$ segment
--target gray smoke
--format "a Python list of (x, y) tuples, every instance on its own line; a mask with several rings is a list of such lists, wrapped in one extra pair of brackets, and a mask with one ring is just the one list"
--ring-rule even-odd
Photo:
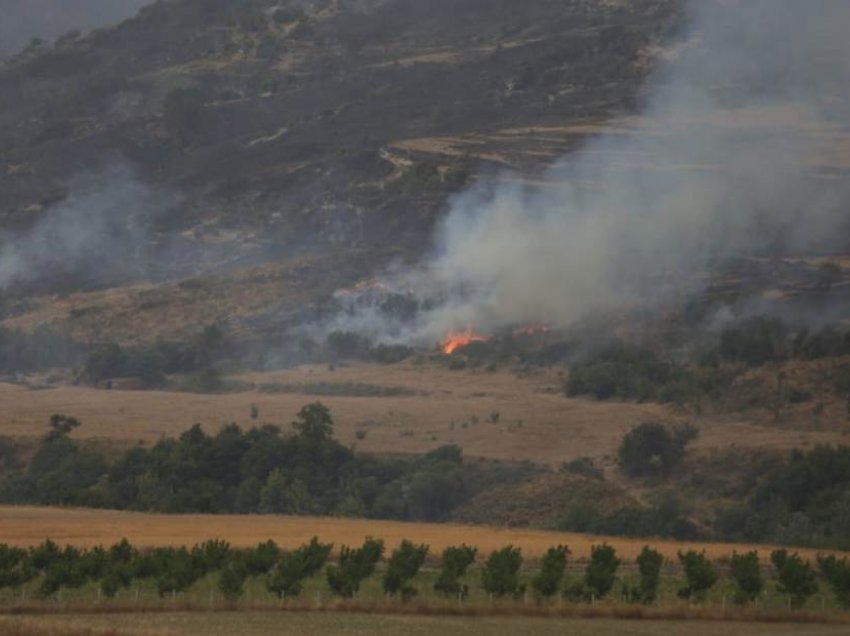
[(437, 235), (435, 253), (422, 272), (407, 280), (389, 279), (397, 289), (411, 287), (428, 297), (439, 288), (445, 301), (420, 314), (414, 339), (432, 343), (448, 330), (473, 323), (485, 332), (508, 324), (540, 321), (563, 327), (601, 311), (661, 300), (699, 289), (705, 271), (715, 259), (764, 254), (815, 254), (840, 247), (847, 218), (847, 170), (831, 170), (826, 160), (848, 162), (850, 111), (850, 40), (844, 31), (850, 23), (850, 1), (841, 0), (703, 0), (692, 3), (688, 30), (670, 48), (667, 62), (657, 71), (648, 102), (638, 118), (612, 123), (612, 132), (598, 136), (551, 168), (547, 177), (551, 187), (480, 186), (456, 198)]
[(152, 0), (0, 0), (0, 55), (14, 53), (26, 45), (32, 38), (53, 39), (72, 30), (87, 31), (91, 29), (115, 24), (133, 16), (143, 6), (152, 2)]
[(0, 233), (0, 292), (15, 284), (62, 282), (70, 278), (101, 284), (125, 279), (141, 273), (149, 256), (147, 252), (151, 222), (165, 206), (165, 199), (136, 178), (126, 166), (118, 164), (99, 171), (79, 175), (67, 185), (67, 198), (44, 211), (39, 221), (32, 227), (24, 231)]

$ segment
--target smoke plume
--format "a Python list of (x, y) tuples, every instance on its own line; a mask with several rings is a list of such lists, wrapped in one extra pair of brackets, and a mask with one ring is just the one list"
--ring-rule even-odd
[[(448, 330), (471, 323), (486, 331), (508, 324), (538, 322), (567, 326), (599, 312), (698, 290), (710, 265), (718, 259), (768, 254), (814, 254), (840, 248), (846, 216), (850, 107), (850, 40), (843, 31), (850, 22), (850, 3), (845, 0), (701, 0), (691, 4), (688, 27), (670, 47), (655, 76), (640, 116), (611, 123), (611, 132), (594, 138), (549, 169), (547, 188), (484, 184), (457, 197), (438, 232), (434, 254), (421, 273), (392, 283), (398, 289), (414, 288), (417, 296), (442, 298), (420, 314), (413, 338), (432, 343)], [(361, 330), (364, 315), (350, 310), (348, 315)], [(833, 168), (843, 155), (844, 170)]]
[(148, 240), (152, 221), (165, 206), (165, 198), (138, 180), (127, 167), (119, 163), (103, 170), (79, 175), (68, 184), (67, 196), (63, 201), (48, 208), (34, 226), (24, 231), (0, 232), (0, 292), (14, 285), (36, 284), (50, 288), (54, 282), (60, 286), (70, 280), (97, 285), (123, 280), (142, 274), (150, 257)]

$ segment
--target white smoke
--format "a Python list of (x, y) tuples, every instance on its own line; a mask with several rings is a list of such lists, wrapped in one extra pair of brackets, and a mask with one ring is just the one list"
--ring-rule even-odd
[(612, 123), (613, 132), (595, 138), (549, 170), (550, 187), (497, 186), (495, 191), (479, 188), (457, 197), (438, 232), (436, 252), (420, 285), (467, 292), (423, 315), (418, 335), (432, 342), (448, 329), (473, 322), (485, 330), (507, 324), (539, 321), (564, 326), (600, 311), (696, 289), (713, 259), (758, 254), (768, 249), (809, 254), (836, 248), (847, 220), (848, 184), (820, 167), (841, 140), (850, 148), (846, 125), (850, 123), (850, 40), (844, 31), (850, 24), (850, 3), (845, 0), (703, 0), (692, 4), (688, 31), (683, 35), (677, 56), (657, 73), (649, 102), (638, 119)]
[(119, 163), (111, 167), (77, 176), (67, 186), (67, 198), (44, 211), (36, 224), (24, 231), (0, 233), (0, 291), (16, 284), (39, 283), (70, 276), (89, 280), (99, 284), (122, 279), (139, 274), (147, 259), (147, 247), (151, 222), (164, 207), (164, 198), (137, 179), (128, 167)]

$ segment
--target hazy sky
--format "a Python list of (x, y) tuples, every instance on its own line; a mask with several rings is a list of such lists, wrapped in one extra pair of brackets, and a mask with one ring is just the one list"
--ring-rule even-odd
[(119, 22), (134, 15), (140, 8), (153, 0), (0, 0), (0, 54), (8, 54), (21, 49), (33, 37), (51, 39), (76, 28), (84, 31), (94, 28)]

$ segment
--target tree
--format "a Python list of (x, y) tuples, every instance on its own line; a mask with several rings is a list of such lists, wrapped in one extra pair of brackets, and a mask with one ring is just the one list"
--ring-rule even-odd
[(260, 491), (259, 511), (264, 513), (279, 514), (306, 514), (311, 512), (312, 500), (306, 484), (300, 479), (288, 477), (282, 469), (275, 469), (269, 475), (265, 484)]
[(521, 550), (510, 545), (502, 549), (492, 552), (485, 564), (482, 573), (482, 583), (485, 591), (489, 594), (496, 597), (503, 597), (509, 595), (517, 597), (524, 592), (525, 586), (520, 584), (518, 574), (522, 561)]
[(0, 544), (0, 589), (8, 587), (13, 588), (19, 587), (36, 575), (25, 550), (9, 546), (5, 544)]
[(591, 558), (586, 569), (584, 582), (589, 591), (594, 594), (596, 598), (604, 598), (612, 588), (616, 578), (616, 573), (621, 561), (617, 558), (615, 549), (609, 545), (604, 543), (600, 545), (594, 545), (591, 549)]
[(278, 561), (281, 555), (280, 547), (272, 540), (260, 543), (255, 549), (247, 551), (244, 558), (249, 575), (259, 575), (269, 573)]
[(247, 571), (243, 563), (238, 560), (231, 560), (228, 564), (224, 566), (219, 575), (218, 590), (228, 602), (235, 602), (245, 593), (244, 584), (247, 577)]
[(317, 537), (313, 537), (309, 543), (293, 551), (283, 555), (271, 571), (267, 580), (267, 588), (281, 598), (296, 597), (301, 593), (304, 581), (318, 573), (325, 564), (334, 544), (323, 544), (318, 541)]
[(620, 468), (629, 476), (668, 475), (683, 459), (686, 445), (697, 436), (699, 430), (689, 425), (678, 426), (672, 431), (662, 424), (653, 422), (640, 424), (624, 436), (618, 452)]
[(458, 596), (464, 599), (468, 594), (468, 585), (460, 586), (460, 579), (465, 576), (469, 567), (475, 560), (477, 549), (464, 545), (447, 547), (442, 554), (442, 565), (440, 573), (434, 585), (434, 590), (448, 597)]
[(72, 431), (81, 426), (81, 423), (75, 418), (60, 414), (53, 414), (49, 420), (49, 424), (50, 430), (47, 435), (47, 440), (49, 441), (69, 435)]
[(322, 442), (330, 439), (333, 433), (333, 420), (329, 409), (323, 404), (319, 402), (315, 402), (305, 406), (301, 409), (292, 425), (298, 435), (307, 440), (318, 442)]
[(83, 376), (89, 383), (97, 383), (110, 378), (121, 377), (126, 363), (126, 352), (116, 343), (109, 343), (96, 346), (86, 357), (83, 367)]
[(166, 95), (163, 104), (163, 119), (166, 130), (181, 149), (193, 142), (197, 137), (201, 129), (203, 109), (207, 98), (199, 88), (175, 88)]
[(802, 607), (806, 602), (818, 589), (815, 574), (808, 562), (803, 561), (797, 554), (789, 555), (784, 548), (771, 553), (771, 560), (776, 568), (778, 575), (780, 591), (789, 594), (790, 603), (794, 608)]
[(382, 540), (376, 540), (369, 537), (359, 549), (352, 549), (344, 545), (341, 550), (338, 565), (328, 567), (326, 572), (328, 583), (332, 591), (339, 596), (351, 598), (355, 596), (362, 582), (374, 572), (376, 565), (384, 552), (384, 544)]
[(731, 574), (736, 584), (736, 590), (734, 599), (737, 604), (742, 605), (749, 603), (755, 600), (764, 588), (760, 570), (760, 565), (757, 552), (752, 551), (743, 554), (733, 553), (730, 565)]
[(656, 599), (660, 578), (660, 572), (664, 560), (662, 555), (657, 551), (644, 546), (643, 550), (636, 559), (640, 576), (640, 581), (635, 595), (640, 602), (647, 604), (651, 603)]
[(567, 563), (567, 558), (570, 553), (569, 547), (562, 545), (549, 548), (542, 559), (541, 570), (532, 580), (532, 586), (538, 599), (549, 598), (555, 595), (558, 591), (562, 582)]
[(714, 568), (704, 553), (698, 553), (692, 550), (685, 552), (678, 551), (678, 558), (683, 567), (687, 581), (687, 585), (678, 591), (678, 597), (703, 601), (707, 592), (716, 582), (718, 577)]
[(834, 592), (835, 597), (839, 604), (846, 608), (850, 608), (850, 565), (845, 557), (839, 560), (835, 555), (829, 555), (828, 557), (818, 557), (818, 564), (822, 574)]
[(408, 584), (418, 573), (425, 560), (429, 549), (428, 545), (414, 545), (411, 541), (403, 540), (399, 547), (395, 550), (391, 556), (382, 582), (385, 593), (392, 596), (400, 593), (404, 600), (408, 600), (417, 594), (417, 590)]

